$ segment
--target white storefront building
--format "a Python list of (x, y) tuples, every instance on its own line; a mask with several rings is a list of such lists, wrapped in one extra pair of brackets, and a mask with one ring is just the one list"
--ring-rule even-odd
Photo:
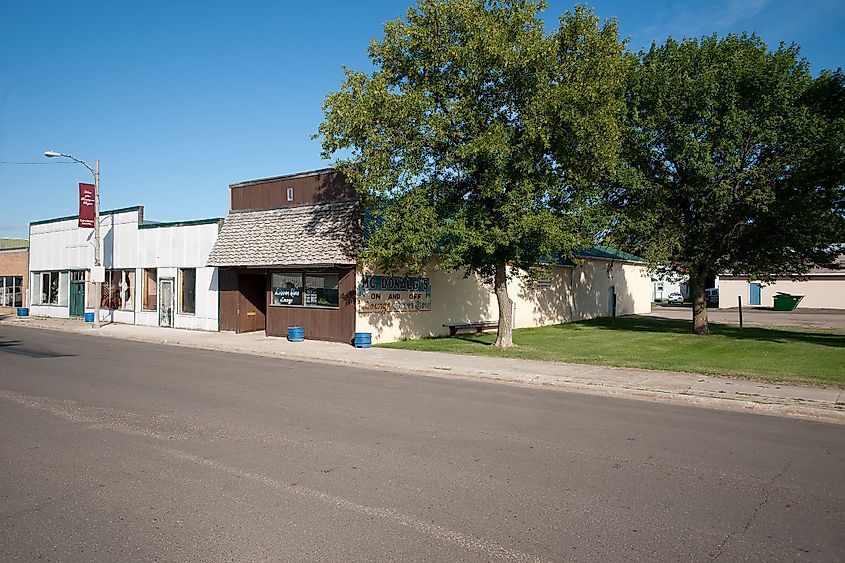
[(31, 315), (65, 318), (80, 317), (94, 312), (96, 297), (100, 299), (101, 321), (215, 331), (219, 329), (218, 276), (216, 268), (206, 266), (207, 258), (222, 225), (222, 218), (168, 223), (143, 222), (143, 206), (101, 212), (101, 263), (106, 270), (99, 297), (94, 295), (95, 286), (91, 281), (91, 269), (94, 263), (94, 229), (79, 228), (76, 216), (32, 222), (30, 226), (30, 278), (29, 301)]

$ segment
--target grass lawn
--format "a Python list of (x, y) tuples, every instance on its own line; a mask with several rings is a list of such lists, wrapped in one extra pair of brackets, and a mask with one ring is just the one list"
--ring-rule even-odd
[(502, 351), (492, 346), (496, 332), (414, 340), (379, 345), (384, 347), (417, 350), (640, 368), (742, 377), (771, 381), (794, 382), (845, 387), (845, 331), (787, 327), (767, 328), (746, 326), (741, 336), (739, 326), (710, 323), (711, 335), (704, 337), (691, 335), (691, 321), (674, 321), (638, 318), (617, 318), (614, 326), (608, 317), (570, 324), (514, 330), (514, 341), (518, 347)]

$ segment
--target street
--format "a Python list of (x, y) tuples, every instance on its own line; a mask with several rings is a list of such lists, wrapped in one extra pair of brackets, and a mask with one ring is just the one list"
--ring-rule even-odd
[(563, 561), (752, 559), (837, 561), (845, 559), (845, 429), (839, 425), (455, 379), (445, 379), (134, 342), (2, 325), (0, 329), (0, 516), (1, 560), (269, 560), (314, 561), (369, 560), (488, 561), (493, 559)]

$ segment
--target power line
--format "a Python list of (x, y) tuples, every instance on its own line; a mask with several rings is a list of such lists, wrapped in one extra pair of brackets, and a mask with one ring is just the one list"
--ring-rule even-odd
[(0, 161), (0, 164), (15, 165), (45, 165), (68, 164), (73, 164), (73, 162), (64, 162), (60, 161), (50, 162), (26, 162), (4, 161)]

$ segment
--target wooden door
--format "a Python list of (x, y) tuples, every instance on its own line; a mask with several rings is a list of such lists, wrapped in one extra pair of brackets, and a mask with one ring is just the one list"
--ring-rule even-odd
[(239, 294), (238, 303), (238, 315), (237, 332), (241, 333), (265, 330), (266, 324), (267, 292), (267, 274), (238, 274), (238, 285)]

